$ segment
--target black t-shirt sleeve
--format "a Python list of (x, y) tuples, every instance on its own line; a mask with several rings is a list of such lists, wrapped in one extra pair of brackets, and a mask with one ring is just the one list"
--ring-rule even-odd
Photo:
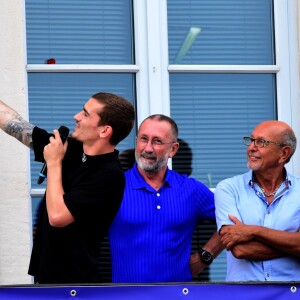
[(44, 158), (43, 153), (44, 147), (49, 143), (49, 139), (52, 135), (50, 134), (46, 131), (38, 127), (34, 127), (32, 135), (33, 143), (33, 148), (35, 156), (35, 161), (44, 162)]

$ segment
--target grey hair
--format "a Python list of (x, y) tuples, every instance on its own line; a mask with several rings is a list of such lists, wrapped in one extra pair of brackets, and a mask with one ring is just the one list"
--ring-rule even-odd
[(297, 144), (297, 140), (295, 135), (293, 131), (289, 129), (286, 129), (281, 135), (281, 139), (282, 143), (283, 143), (290, 146), (292, 151), (290, 156), (287, 160), (286, 163), (288, 163), (295, 152)]

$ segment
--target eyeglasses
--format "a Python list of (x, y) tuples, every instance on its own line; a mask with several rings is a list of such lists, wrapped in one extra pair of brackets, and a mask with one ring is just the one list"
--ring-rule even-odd
[[(153, 138), (155, 139), (150, 140), (151, 145), (154, 146), (162, 146), (166, 144), (172, 144), (176, 142), (172, 141), (174, 142), (164, 142), (161, 140), (157, 138)], [(138, 136), (136, 137), (137, 143), (147, 145), (149, 141), (149, 139), (147, 137), (143, 136)]]
[(262, 148), (269, 145), (270, 144), (274, 144), (280, 146), (280, 147), (287, 146), (286, 144), (262, 139), (255, 139), (251, 137), (243, 137), (243, 142), (246, 146), (250, 146), (253, 141), (255, 143), (253, 144), (259, 148)]

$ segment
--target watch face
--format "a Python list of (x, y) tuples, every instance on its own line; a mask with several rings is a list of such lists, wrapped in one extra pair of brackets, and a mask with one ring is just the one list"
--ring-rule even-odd
[(210, 264), (213, 260), (213, 258), (211, 254), (207, 251), (203, 250), (205, 251), (202, 251), (200, 257), (201, 255), (201, 258), (202, 262), (206, 264)]
[(202, 253), (202, 256), (205, 261), (209, 261), (211, 259), (211, 255), (207, 252), (206, 251)]

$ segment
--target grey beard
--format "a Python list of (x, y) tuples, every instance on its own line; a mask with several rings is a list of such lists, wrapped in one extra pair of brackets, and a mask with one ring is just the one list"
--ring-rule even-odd
[(145, 165), (139, 164), (139, 161), (138, 163), (141, 169), (143, 169), (146, 173), (150, 173), (151, 174), (155, 173), (160, 170), (161, 167), (160, 166), (158, 162), (155, 163), (150, 165)]
[(140, 159), (142, 157), (136, 157), (137, 164), (138, 164), (141, 169), (147, 173), (152, 174), (156, 173), (157, 172), (161, 169), (162, 169), (165, 164), (167, 163), (168, 157), (166, 159), (164, 158), (159, 161), (153, 162), (155, 163), (146, 164), (142, 163)]

